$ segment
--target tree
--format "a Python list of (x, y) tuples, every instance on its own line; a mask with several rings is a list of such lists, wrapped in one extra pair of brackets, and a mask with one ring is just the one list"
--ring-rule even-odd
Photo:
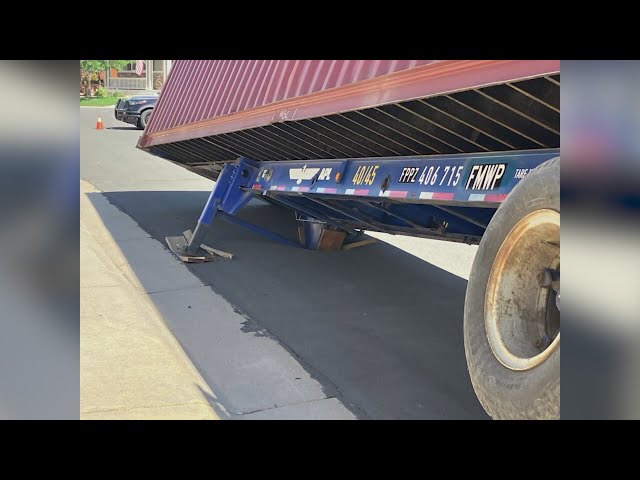
[(107, 69), (114, 68), (120, 70), (126, 65), (135, 61), (136, 60), (80, 60), (81, 82), (85, 84), (85, 96), (91, 96), (91, 77), (95, 74), (97, 74)]

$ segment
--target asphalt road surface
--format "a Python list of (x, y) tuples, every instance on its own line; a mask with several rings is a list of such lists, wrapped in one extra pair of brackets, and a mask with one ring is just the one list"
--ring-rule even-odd
[[(466, 282), (477, 247), (399, 236), (375, 235), (385, 241), (344, 252), (314, 252), (279, 245), (219, 219), (205, 243), (237, 255), (233, 260), (188, 266), (190, 271), (247, 317), (246, 334), (267, 333), (279, 341), (322, 386), (361, 419), (488, 419), (476, 398), (468, 377), (463, 345), (463, 310)], [(193, 229), (213, 183), (186, 170), (134, 148), (141, 131), (113, 119), (113, 109), (80, 109), (81, 137), (81, 178), (100, 188), (111, 203), (138, 223), (149, 235), (165, 246), (164, 237)], [(293, 239), (297, 238), (294, 213), (255, 201), (241, 212), (241, 217), (270, 228)], [(172, 331), (182, 345), (191, 341), (207, 342), (194, 331)], [(210, 370), (217, 368), (204, 358), (190, 358), (205, 378)], [(101, 114), (106, 130), (95, 131), (97, 115)]]

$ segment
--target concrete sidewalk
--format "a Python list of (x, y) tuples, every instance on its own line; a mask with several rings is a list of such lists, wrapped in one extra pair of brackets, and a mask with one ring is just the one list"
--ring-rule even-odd
[(104, 201), (99, 213), (85, 194), (96, 191), (90, 184), (81, 181), (81, 207), (80, 224), (81, 246), (81, 419), (143, 419), (173, 418), (214, 419), (219, 418), (202, 392), (212, 393), (175, 340), (145, 292), (141, 290), (134, 274), (101, 217), (109, 216), (111, 220), (120, 223), (120, 237), (132, 239), (147, 237), (132, 220)]
[[(354, 415), (335, 398), (328, 398), (321, 387), (279, 343), (265, 332), (258, 335), (244, 331), (245, 318), (194, 276), (161, 245), (149, 236), (129, 217), (110, 204), (90, 183), (80, 181), (81, 283), (81, 419), (316, 419), (354, 419)], [(200, 342), (184, 346), (189, 352), (205, 349), (209, 361), (216, 366), (213, 378), (203, 378), (170, 330), (178, 327), (196, 330)]]

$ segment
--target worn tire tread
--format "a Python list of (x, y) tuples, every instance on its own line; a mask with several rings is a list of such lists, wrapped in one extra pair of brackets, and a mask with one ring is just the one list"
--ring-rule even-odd
[(472, 385), (480, 402), (490, 416), (495, 419), (558, 419), (560, 415), (560, 345), (544, 363), (526, 372), (514, 372), (501, 365), (493, 354), (488, 342), (484, 325), (484, 299), (488, 277), (497, 252), (509, 231), (524, 215), (541, 208), (551, 208), (560, 212), (560, 158), (554, 158), (538, 166), (520, 181), (498, 209), (487, 229), (477, 252), (469, 279), (465, 301), (464, 332), (465, 353)]

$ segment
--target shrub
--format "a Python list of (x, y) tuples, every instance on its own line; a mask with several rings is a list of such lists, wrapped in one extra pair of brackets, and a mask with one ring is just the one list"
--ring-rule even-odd
[(94, 93), (95, 97), (102, 98), (106, 97), (109, 95), (105, 87), (103, 86), (101, 86), (97, 88)]

